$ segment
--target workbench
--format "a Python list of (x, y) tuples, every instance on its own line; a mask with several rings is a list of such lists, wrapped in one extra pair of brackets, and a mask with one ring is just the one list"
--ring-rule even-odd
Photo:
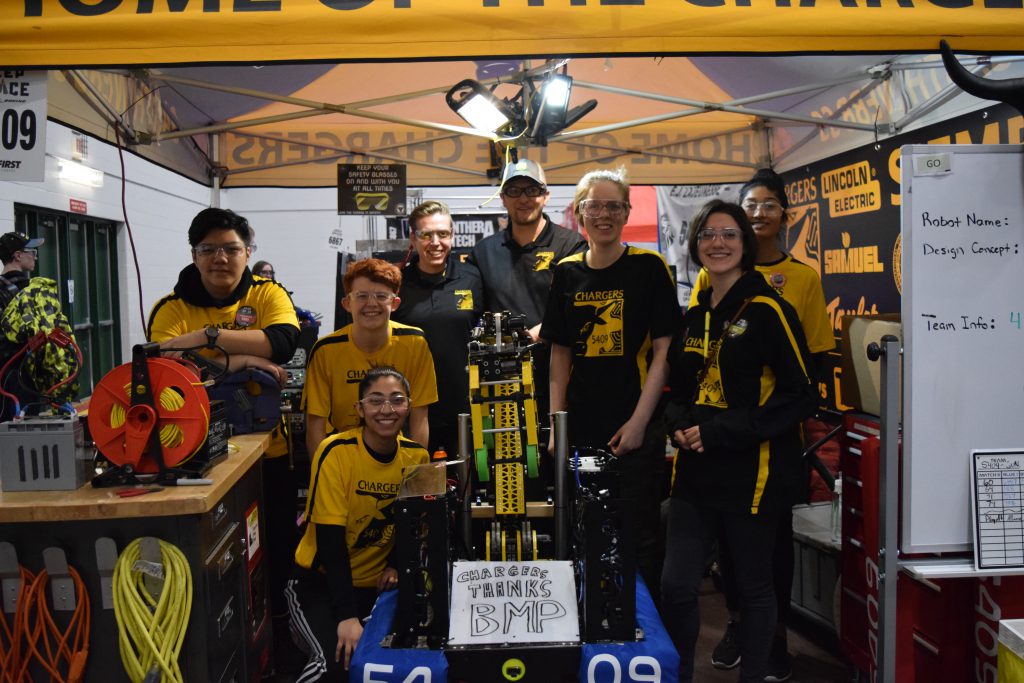
[(260, 460), (270, 438), (266, 432), (232, 437), (228, 455), (205, 474), (210, 485), (167, 487), (145, 495), (123, 498), (117, 495), (118, 488), (93, 488), (89, 483), (74, 491), (0, 492), (0, 540), (13, 544), (21, 564), (35, 573), (43, 568), (43, 550), (49, 546), (64, 549), (68, 563), (81, 574), (91, 598), (92, 631), (85, 680), (128, 681), (120, 660), (115, 617), (110, 598), (101, 589), (101, 576), (110, 573), (97, 566), (96, 540), (106, 537), (113, 540), (119, 553), (136, 537), (153, 536), (177, 546), (185, 555), (192, 571), (193, 604), (180, 662), (185, 681), (257, 681), (269, 667), (271, 643)]

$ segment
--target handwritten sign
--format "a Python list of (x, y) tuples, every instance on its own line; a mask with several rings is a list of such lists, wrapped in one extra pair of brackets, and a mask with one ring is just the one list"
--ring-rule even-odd
[(972, 455), (972, 499), (974, 514), (974, 540), (976, 568), (983, 569), (1024, 566), (1024, 501), (1021, 494), (1024, 489), (1024, 450), (997, 450), (993, 451), (973, 450)]
[(449, 646), (539, 643), (579, 643), (579, 625), (573, 574), (570, 562), (552, 561), (524, 562), (457, 562), (453, 565)]

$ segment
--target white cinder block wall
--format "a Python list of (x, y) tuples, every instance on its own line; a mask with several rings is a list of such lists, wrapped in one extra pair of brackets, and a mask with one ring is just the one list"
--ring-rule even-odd
[[(343, 251), (354, 252), (356, 240), (367, 239), (364, 217), (337, 216), (337, 196), (335, 188), (238, 188), (221, 191), (221, 206), (245, 216), (256, 231), (257, 250), (250, 259), (250, 265), (258, 260), (268, 260), (274, 265), (277, 278), (292, 294), (295, 305), (322, 314), (321, 335), (332, 332), (335, 306), (335, 274), (338, 253), (328, 245), (333, 231), (340, 228), (344, 235)], [(385, 223), (380, 219), (381, 233)]]
[[(104, 171), (104, 185), (98, 189), (58, 179), (57, 157), (70, 159), (73, 146), (73, 131), (50, 120), (47, 124), (45, 179), (41, 182), (20, 182), (0, 181), (0, 233), (14, 229), (14, 203), (68, 212), (70, 199), (86, 201), (88, 216), (117, 222), (121, 227), (118, 233), (118, 266), (122, 339), (122, 359), (130, 358), (130, 346), (145, 339), (139, 309), (138, 287), (121, 205), (121, 172), (116, 147), (89, 139), (87, 166)], [(126, 152), (125, 161), (127, 178), (126, 203), (142, 273), (143, 309), (146, 316), (155, 300), (172, 288), (178, 271), (190, 257), (186, 236), (188, 220), (203, 207), (209, 205), (210, 189)]]
[[(93, 188), (59, 179), (57, 158), (71, 158), (75, 132), (59, 123), (47, 121), (45, 179), (41, 182), (0, 181), (0, 234), (14, 229), (14, 203), (67, 212), (72, 198), (86, 202), (88, 216), (118, 223), (118, 267), (123, 360), (129, 359), (131, 346), (144, 340), (143, 321), (156, 301), (173, 289), (179, 271), (191, 260), (186, 230), (194, 214), (212, 204), (212, 189), (126, 152), (124, 156), (127, 176), (126, 204), (139, 261), (142, 288), (142, 317), (140, 313), (137, 278), (121, 206), (121, 170), (116, 147), (90, 137), (86, 165), (104, 172), (104, 186)], [(338, 216), (335, 188), (235, 188), (220, 191), (219, 205), (246, 216), (256, 230), (257, 251), (251, 260), (271, 260), (281, 281), (292, 291), (296, 305), (323, 314), (321, 335), (334, 329), (336, 251), (330, 248), (328, 239), (337, 228), (343, 233), (342, 251), (356, 252), (356, 241), (387, 238), (383, 218)], [(457, 214), (503, 212), (494, 187), (422, 188), (422, 199), (445, 200)], [(553, 221), (562, 222), (562, 210), (571, 202), (573, 187), (553, 187), (547, 210)]]

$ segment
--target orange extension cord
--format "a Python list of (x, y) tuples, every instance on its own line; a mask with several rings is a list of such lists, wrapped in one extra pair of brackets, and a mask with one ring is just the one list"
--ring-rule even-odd
[(20, 672), (21, 668), (24, 613), (28, 588), (34, 579), (34, 575), (23, 567), (20, 567), (21, 588), (17, 597), (15, 612), (10, 624), (6, 615), (0, 608), (0, 683), (23, 683), (26, 679)]
[(83, 680), (88, 651), (90, 624), (90, 600), (84, 583), (76, 570), (69, 565), (68, 570), (74, 584), (77, 603), (66, 628), (62, 631), (55, 621), (46, 597), (46, 588), (49, 578), (45, 569), (36, 576), (21, 568), (22, 588), (18, 598), (13, 627), (0, 614), (0, 662), (2, 666), (1, 683), (34, 683), (29, 671), (34, 660), (47, 672), (51, 683), (78, 683)]

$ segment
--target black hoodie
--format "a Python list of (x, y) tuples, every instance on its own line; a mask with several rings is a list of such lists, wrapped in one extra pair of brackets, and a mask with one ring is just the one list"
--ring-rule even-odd
[[(798, 489), (802, 443), (800, 423), (815, 412), (818, 402), (815, 388), (808, 376), (809, 351), (795, 310), (775, 293), (759, 272), (749, 271), (734, 284), (715, 308), (710, 308), (711, 289), (703, 290), (685, 316), (683, 328), (673, 339), (669, 354), (671, 397), (664, 416), (669, 434), (698, 424), (704, 452), (679, 449), (673, 473), (672, 494), (719, 510), (757, 512), (792, 504)], [(705, 354), (712, 359), (705, 374)], [(703, 373), (699, 391), (696, 383)]]

